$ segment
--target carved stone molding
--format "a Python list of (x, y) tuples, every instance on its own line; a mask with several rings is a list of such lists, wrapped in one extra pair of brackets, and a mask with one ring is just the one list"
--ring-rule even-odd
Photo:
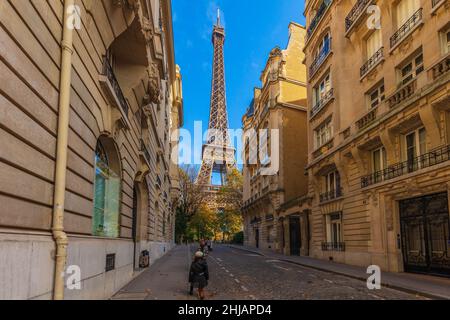
[(386, 196), (385, 199), (385, 210), (386, 226), (388, 231), (393, 231), (394, 229), (393, 209), (393, 200), (390, 196)]

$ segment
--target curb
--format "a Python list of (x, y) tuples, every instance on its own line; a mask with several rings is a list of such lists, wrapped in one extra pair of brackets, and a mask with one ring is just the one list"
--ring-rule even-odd
[[(421, 296), (427, 298), (438, 300), (449, 300), (449, 297), (447, 297), (436, 294), (415, 290), (392, 284), (388, 283), (382, 281), (381, 285), (388, 288), (393, 289), (407, 293)], [(310, 265), (294, 261), (287, 259), (282, 259), (275, 257), (271, 257), (277, 259), (277, 260), (317, 270), (333, 274), (339, 275), (358, 280), (366, 282), (367, 278), (362, 277), (341, 272), (337, 271)], [(260, 256), (269, 257), (269, 256), (263, 253), (254, 251), (250, 249), (237, 247), (228, 245), (231, 248), (236, 249), (260, 255)]]

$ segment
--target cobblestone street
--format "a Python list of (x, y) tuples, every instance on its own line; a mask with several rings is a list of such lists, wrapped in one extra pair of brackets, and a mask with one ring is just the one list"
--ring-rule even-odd
[[(277, 260), (271, 260), (259, 255), (228, 247), (216, 245), (208, 257), (208, 262), (210, 273), (210, 279), (207, 291), (208, 299), (217, 300), (255, 300), (286, 299), (295, 300), (326, 299), (365, 300), (422, 299), (424, 298), (388, 288), (378, 290), (368, 290), (365, 282), (354, 279)], [(188, 295), (188, 287), (187, 278), (189, 263), (195, 247), (196, 246), (179, 246), (156, 263), (119, 292), (113, 299), (182, 300), (195, 298)]]

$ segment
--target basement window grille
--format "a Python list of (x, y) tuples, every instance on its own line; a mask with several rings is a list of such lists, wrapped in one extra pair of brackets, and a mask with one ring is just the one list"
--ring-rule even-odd
[(107, 272), (111, 271), (115, 269), (115, 262), (116, 254), (108, 254), (106, 257), (106, 264), (105, 271)]

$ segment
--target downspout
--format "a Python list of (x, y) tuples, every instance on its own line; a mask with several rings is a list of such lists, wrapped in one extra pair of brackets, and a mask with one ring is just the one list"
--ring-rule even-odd
[(58, 119), (57, 145), (56, 156), (55, 183), (53, 216), (52, 221), (52, 232), (56, 247), (53, 298), (55, 300), (63, 300), (64, 296), (64, 275), (67, 257), (68, 238), (64, 230), (64, 214), (67, 160), (69, 120), (71, 80), (72, 59), (73, 49), (73, 29), (67, 23), (71, 17), (74, 6), (74, 0), (64, 0), (63, 36), (61, 46), (62, 51), (60, 81), (60, 89)]

